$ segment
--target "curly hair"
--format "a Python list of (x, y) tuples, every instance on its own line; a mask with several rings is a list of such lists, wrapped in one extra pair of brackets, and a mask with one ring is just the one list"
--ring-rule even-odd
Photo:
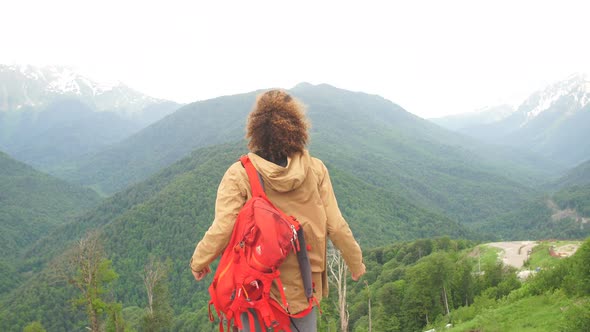
[(265, 92), (258, 96), (253, 109), (248, 118), (246, 138), (250, 140), (248, 146), (251, 151), (268, 160), (277, 163), (281, 161), (285, 161), (287, 157), (297, 152), (303, 152), (308, 140), (308, 130), (310, 126), (309, 122), (305, 115), (305, 107), (300, 101), (292, 97), (284, 91), (275, 89)]

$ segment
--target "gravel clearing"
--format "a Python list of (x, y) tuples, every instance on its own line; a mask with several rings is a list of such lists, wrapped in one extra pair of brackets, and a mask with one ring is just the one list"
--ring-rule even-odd
[(488, 243), (488, 245), (497, 248), (504, 250), (499, 254), (504, 264), (512, 266), (518, 269), (522, 268), (524, 263), (528, 257), (528, 253), (532, 248), (538, 244), (536, 241), (512, 241), (508, 242), (500, 242)]

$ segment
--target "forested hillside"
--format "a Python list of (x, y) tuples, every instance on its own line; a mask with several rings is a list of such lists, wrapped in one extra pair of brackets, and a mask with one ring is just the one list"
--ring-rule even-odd
[[(67, 310), (59, 311), (67, 306), (67, 299), (70, 293), (59, 291), (50, 285), (52, 264), (47, 265), (53, 257), (58, 256), (90, 229), (99, 228), (103, 235), (105, 249), (119, 278), (113, 286), (113, 296), (126, 307), (144, 307), (146, 299), (142, 282), (137, 273), (148, 261), (150, 255), (164, 260), (169, 259), (172, 265), (169, 276), (171, 301), (176, 313), (187, 313), (205, 305), (207, 283), (195, 284), (186, 267), (195, 245), (209, 226), (212, 220), (217, 185), (228, 166), (246, 151), (244, 142), (202, 149), (164, 170), (154, 177), (114, 196), (88, 214), (50, 234), (27, 253), (25, 265), (21, 270), (22, 275), (29, 275), (29, 271), (35, 272), (27, 284), (7, 296), (5, 315), (0, 329), (10, 329), (36, 319), (37, 315), (43, 315), (44, 326), (53, 330), (65, 325), (70, 330), (76, 330), (78, 318)], [(328, 165), (339, 201), (355, 235), (363, 246), (385, 245), (394, 241), (446, 235), (454, 237), (474, 237), (454, 220), (421, 208), (395, 193), (371, 185), (332, 165)], [(37, 295), (32, 294), (45, 294), (49, 297)]]
[(570, 170), (562, 177), (558, 180), (552, 183), (547, 187), (551, 188), (561, 188), (578, 185), (585, 185), (590, 184), (590, 159), (589, 161), (584, 162)]
[(20, 160), (44, 170), (66, 167), (82, 156), (89, 153), (95, 153), (106, 146), (116, 142), (141, 129), (140, 125), (129, 119), (125, 119), (114, 113), (108, 112), (96, 112), (89, 106), (76, 99), (64, 99), (49, 104), (41, 110), (22, 110), (10, 113), (6, 112), (0, 113), (0, 127), (3, 131), (0, 135), (0, 145), (9, 153)]
[(211, 146), (217, 144), (237, 141), (244, 136), (245, 117), (255, 99), (255, 93), (216, 98), (194, 103), (181, 108), (172, 114), (118, 144), (112, 146), (99, 153), (82, 160), (74, 172), (67, 171), (61, 176), (79, 183), (97, 188), (99, 191), (111, 194), (120, 190), (133, 183), (139, 182), (149, 177), (153, 174), (187, 155), (196, 148)]
[(80, 188), (37, 171), (31, 167), (19, 162), (0, 152), (0, 267), (2, 271), (0, 275), (0, 295), (11, 289), (19, 279), (15, 272), (17, 262), (25, 249), (37, 240), (59, 226), (72, 221), (76, 215), (99, 203), (100, 199), (96, 193), (88, 189)]
[[(569, 217), (578, 218), (583, 218), (587, 219), (586, 224), (590, 219), (590, 185), (582, 185), (578, 186), (574, 186), (565, 188), (553, 195), (553, 198), (557, 205), (562, 210), (568, 210), (573, 213)], [(590, 228), (590, 225), (586, 225), (585, 226)], [(582, 227), (585, 225), (579, 225)]]
[(555, 193), (543, 195), (520, 209), (486, 220), (474, 227), (484, 232), (493, 233), (501, 240), (544, 239), (549, 238), (572, 239), (584, 238), (590, 236), (590, 186), (574, 186), (565, 188)]
[[(557, 171), (558, 167), (553, 163), (519, 151), (501, 150), (480, 144), (436, 126), (407, 112), (397, 105), (380, 97), (338, 89), (327, 85), (300, 84), (290, 91), (308, 106), (308, 114), (312, 121), (311, 150), (323, 160), (376, 186), (403, 195), (415, 203), (465, 222), (477, 221), (489, 215), (512, 209), (526, 202), (535, 191), (532, 186)], [(188, 105), (130, 138), (82, 162), (76, 171), (62, 173), (63, 177), (94, 188), (104, 193), (112, 193), (145, 178), (186, 155), (195, 148), (236, 140), (244, 136), (245, 120), (258, 92), (221, 97)]]

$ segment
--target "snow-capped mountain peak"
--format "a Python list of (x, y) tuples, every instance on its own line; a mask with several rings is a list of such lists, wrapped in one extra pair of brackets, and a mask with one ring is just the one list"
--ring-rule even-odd
[(28, 79), (45, 82), (49, 91), (51, 91), (62, 94), (67, 94), (72, 93), (80, 95), (85, 87), (90, 88), (94, 95), (102, 93), (123, 85), (120, 81), (106, 82), (99, 82), (79, 74), (72, 68), (61, 66), (55, 66), (37, 67), (29, 65), (15, 65), (8, 66), (9, 70), (17, 71)]
[(115, 111), (127, 114), (132, 114), (141, 110), (147, 105), (161, 101), (138, 92), (128, 87), (119, 81), (99, 82), (78, 73), (72, 68), (61, 66), (51, 66), (39, 67), (28, 65), (0, 65), (0, 111), (17, 110), (28, 106), (33, 107), (41, 106), (57, 97), (73, 97), (83, 100), (92, 107), (99, 111)]
[(568, 98), (572, 109), (581, 109), (590, 103), (590, 82), (586, 74), (576, 74), (571, 76), (567, 79), (553, 84), (549, 86), (545, 89), (534, 94), (525, 101), (521, 107), (526, 113), (526, 121), (521, 125), (523, 126), (527, 123), (555, 105), (559, 101), (563, 98)]

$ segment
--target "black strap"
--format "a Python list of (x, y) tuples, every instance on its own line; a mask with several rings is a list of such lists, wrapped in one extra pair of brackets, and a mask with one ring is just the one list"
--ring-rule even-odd
[(305, 294), (308, 300), (312, 298), (313, 294), (313, 286), (312, 277), (311, 266), (307, 250), (307, 246), (305, 241), (303, 227), (300, 227), (297, 232), (298, 240), (300, 245), (300, 249), (297, 253), (297, 257), (299, 264), (301, 274), (303, 281)]

